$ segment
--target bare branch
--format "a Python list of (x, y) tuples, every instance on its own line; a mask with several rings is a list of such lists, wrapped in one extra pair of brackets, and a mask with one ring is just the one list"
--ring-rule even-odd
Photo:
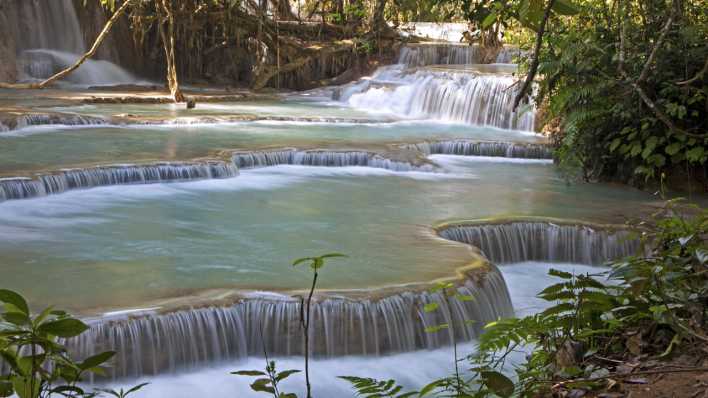
[(556, 0), (549, 0), (549, 1), (545, 8), (543, 18), (537, 32), (533, 57), (532, 62), (521, 90), (518, 92), (514, 101), (513, 110), (515, 111), (524, 97), (525, 97), (536, 75), (539, 63), (539, 58), (542, 41), (548, 19), (549, 19), (552, 7)]

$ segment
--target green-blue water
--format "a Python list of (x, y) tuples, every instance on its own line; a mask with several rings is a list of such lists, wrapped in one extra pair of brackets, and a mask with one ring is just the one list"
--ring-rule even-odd
[(399, 173), (367, 168), (327, 168), (286, 166), (246, 171), (234, 179), (172, 184), (123, 186), (91, 189), (36, 199), (0, 203), (0, 249), (4, 284), (26, 293), (34, 303), (50, 303), (77, 309), (137, 306), (149, 301), (214, 288), (292, 289), (306, 287), (309, 276), (305, 270), (293, 270), (289, 265), (293, 258), (335, 251), (349, 254), (349, 259), (337, 261), (321, 275), (321, 288), (365, 288), (428, 280), (447, 275), (470, 259), (467, 247), (433, 237), (429, 226), (441, 220), (511, 214), (611, 220), (637, 212), (652, 197), (632, 189), (598, 184), (567, 185), (551, 164), (526, 161), (508, 162), (497, 159), (436, 156), (432, 159), (444, 168), (445, 173)]

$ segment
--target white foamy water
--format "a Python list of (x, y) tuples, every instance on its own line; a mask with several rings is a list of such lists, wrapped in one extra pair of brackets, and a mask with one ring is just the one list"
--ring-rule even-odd
[(375, 113), (395, 115), (402, 118), (431, 119), (512, 130), (534, 131), (535, 110), (531, 109), (520, 113), (512, 111), (513, 103), (518, 87), (514, 86), (515, 78), (509, 75), (483, 74), (445, 70), (409, 69), (402, 64), (380, 68), (370, 79), (364, 79), (343, 88), (339, 91), (339, 99), (353, 107)]
[[(18, 67), (20, 71), (21, 80), (31, 80), (46, 79), (59, 71), (72, 65), (80, 58), (80, 54), (48, 49), (31, 49), (23, 52), (18, 63)], [(109, 61), (88, 59), (80, 67), (65, 78), (63, 82), (86, 86), (91, 85), (105, 85), (128, 84), (136, 83), (137, 79), (123, 68)]]
[[(377, 357), (350, 356), (331, 359), (315, 359), (311, 363), (314, 396), (327, 398), (334, 397), (355, 397), (354, 393), (349, 384), (336, 376), (374, 377), (384, 380), (390, 378), (409, 389), (418, 389), (434, 379), (450, 375), (454, 371), (452, 347)], [(217, 398), (225, 397), (254, 398), (262, 396), (251, 391), (249, 385), (253, 378), (230, 375), (231, 371), (261, 369), (265, 366), (264, 359), (251, 357), (245, 360), (216, 364), (198, 371), (125, 381), (110, 385), (115, 387), (143, 382), (151, 383), (134, 397), (143, 398), (163, 397), (186, 398), (206, 396)], [(549, 303), (536, 297), (537, 293), (545, 287), (560, 280), (547, 274), (553, 268), (579, 274), (603, 272), (603, 268), (576, 264), (532, 262), (505, 265), (500, 268), (509, 288), (517, 316), (524, 316), (547, 308)], [(281, 384), (281, 391), (297, 393), (301, 397), (304, 393), (304, 376), (301, 372), (290, 377)], [(292, 369), (303, 369), (303, 358), (297, 357), (275, 358), (279, 370)], [(459, 358), (475, 351), (475, 342), (459, 344)], [(516, 362), (522, 359), (522, 354), (518, 354), (510, 360)]]

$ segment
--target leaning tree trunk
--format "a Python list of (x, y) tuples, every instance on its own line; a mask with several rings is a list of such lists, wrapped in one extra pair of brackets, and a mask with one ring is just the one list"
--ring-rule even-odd
[[(158, 15), (165, 14), (158, 23), (159, 31), (165, 52), (167, 68), (166, 75), (168, 86), (172, 97), (175, 102), (186, 102), (186, 98), (179, 87), (175, 57), (174, 19), (172, 8), (172, 0), (158, 0), (157, 7), (158, 11)], [(164, 25), (165, 19), (167, 24), (167, 33), (165, 30)]]
[(120, 16), (123, 15), (128, 7), (134, 0), (126, 0), (115, 12), (110, 19), (109, 19), (89, 50), (71, 66), (55, 74), (42, 82), (26, 84), (16, 84), (0, 83), (0, 88), (10, 88), (33, 89), (42, 89), (65, 77), (80, 67), (83, 63), (94, 55)]

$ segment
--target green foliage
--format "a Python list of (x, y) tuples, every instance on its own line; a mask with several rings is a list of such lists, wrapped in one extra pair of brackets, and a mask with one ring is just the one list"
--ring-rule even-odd
[(143, 383), (135, 386), (127, 390), (121, 389), (117, 391), (112, 389), (96, 389), (96, 391), (102, 392), (107, 394), (110, 396), (118, 398), (125, 398), (134, 393), (138, 391), (150, 383)]
[(66, 349), (60, 342), (59, 338), (70, 338), (78, 336), (88, 329), (87, 325), (63, 311), (46, 308), (37, 315), (33, 315), (27, 302), (20, 294), (10, 290), (0, 289), (0, 301), (3, 305), (3, 310), (0, 314), (0, 359), (5, 363), (7, 370), (0, 374), (0, 397), (7, 397), (15, 395), (20, 398), (42, 398), (55, 396), (72, 397), (93, 397), (103, 392), (122, 398), (142, 388), (145, 384), (134, 387), (127, 391), (97, 390), (89, 393), (76, 385), (88, 374), (105, 375), (104, 365), (116, 354), (111, 351), (103, 352), (80, 361), (76, 361), (69, 356)]
[(371, 378), (365, 378), (350, 376), (340, 376), (338, 377), (351, 383), (358, 396), (368, 398), (406, 398), (425, 395), (416, 391), (407, 392), (403, 392), (403, 387), (399, 385), (393, 380), (387, 380), (381, 381)]
[[(519, 319), (506, 319), (488, 324), (480, 340), (478, 353), (470, 357), (478, 376), (484, 379), (483, 371), (503, 369), (506, 356), (519, 347), (534, 347), (524, 363), (516, 368), (516, 393), (521, 396), (534, 396), (549, 388), (548, 380), (575, 380), (566, 386), (590, 389), (598, 386), (593, 377), (612, 372), (605, 361), (592, 360), (597, 356), (608, 358), (623, 354), (629, 345), (627, 336), (637, 336), (636, 350), (659, 358), (668, 355), (680, 345), (695, 341), (707, 342), (708, 273), (706, 263), (708, 224), (708, 212), (697, 209), (692, 217), (680, 217), (675, 203), (669, 202), (666, 208), (654, 215), (652, 232), (646, 231), (641, 235), (646, 253), (613, 263), (611, 271), (596, 275), (575, 275), (562, 271), (552, 270), (548, 273), (562, 280), (544, 289), (538, 296), (555, 304), (541, 313)], [(599, 276), (614, 278), (614, 283), (601, 282)]]
[(307, 257), (298, 259), (293, 262), (293, 267), (303, 264), (309, 264), (310, 268), (315, 272), (322, 268), (325, 264), (325, 260), (329, 258), (346, 257), (348, 256), (338, 253), (331, 253), (315, 257)]
[(276, 369), (276, 361), (267, 361), (266, 364), (265, 372), (257, 370), (246, 370), (231, 372), (234, 375), (254, 377), (258, 377), (249, 387), (255, 392), (267, 393), (275, 398), (297, 398), (296, 394), (292, 393), (287, 393), (279, 391), (279, 387), (278, 383), (292, 375), (301, 371), (299, 370), (287, 370), (278, 372)]
[[(570, 389), (592, 390), (603, 386), (603, 378), (619, 371), (611, 364), (623, 362), (606, 358), (624, 358), (628, 350), (630, 355), (661, 359), (696, 342), (708, 344), (708, 211), (692, 207), (679, 209), (677, 201), (671, 201), (648, 222), (640, 223), (642, 249), (640, 254), (611, 263), (611, 270), (595, 274), (574, 274), (558, 270), (548, 272), (560, 281), (545, 288), (537, 296), (553, 304), (542, 312), (521, 318), (501, 319), (486, 325), (476, 352), (468, 357), (472, 377), (461, 381), (460, 374), (432, 381), (418, 392), (418, 396), (456, 397), (533, 397), (550, 395), (551, 386), (555, 386), (555, 395), (568, 393)], [(347, 377), (361, 396), (394, 396), (384, 394), (399, 385), (394, 381)], [(515, 353), (525, 354), (526, 360), (510, 369), (506, 361)], [(443, 292), (446, 297), (455, 297), (450, 284), (441, 284), (433, 290)], [(439, 305), (425, 304), (424, 312), (438, 311)], [(681, 216), (681, 210), (688, 210), (691, 216)]]
[[(624, 7), (612, 7), (603, 0), (586, 0), (581, 3), (582, 11), (572, 19), (556, 18), (551, 21), (540, 56), (539, 72), (544, 78), (540, 80), (536, 103), (548, 105), (548, 119), (560, 118), (562, 134), (557, 155), (565, 169), (586, 179), (618, 177), (627, 181), (659, 179), (662, 173), (676, 169), (704, 168), (708, 159), (707, 96), (703, 69), (708, 55), (708, 21), (701, 0), (686, 1), (678, 11), (670, 0), (623, 1)], [(656, 49), (656, 56), (650, 61), (648, 55), (653, 52), (666, 21), (671, 16), (674, 22), (670, 25), (665, 38)], [(636, 87), (641, 89), (657, 109), (652, 109)]]

